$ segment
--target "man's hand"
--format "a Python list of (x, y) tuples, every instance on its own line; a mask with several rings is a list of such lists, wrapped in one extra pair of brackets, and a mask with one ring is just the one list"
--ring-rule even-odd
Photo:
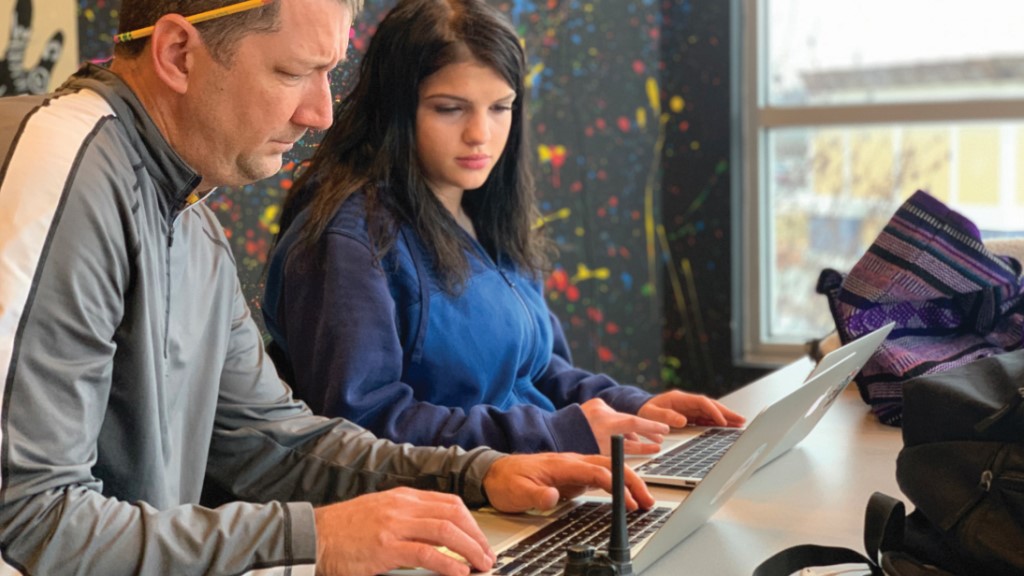
[(29, 69), (24, 68), (25, 50), (31, 35), (32, 13), (32, 0), (18, 0), (13, 12), (9, 40), (4, 58), (0, 63), (0, 97), (19, 94), (42, 94), (48, 91), (52, 71), (63, 50), (63, 34), (59, 31), (53, 34), (45, 46), (38, 64)]
[(461, 500), (457, 496), (404, 488), (366, 495), (344, 502), (315, 509), (317, 536), (317, 575), (371, 576), (402, 567), (420, 567), (446, 575), (469, 575), (470, 566), (440, 551), (437, 547), (442, 546), (463, 557), (477, 570), (486, 571), (493, 565), (495, 558), (484, 535)]
[[(670, 430), (668, 424), (649, 419), (642, 414), (634, 415), (616, 411), (600, 398), (594, 398), (585, 402), (580, 406), (597, 441), (601, 455), (610, 455), (611, 436), (617, 434), (624, 435), (624, 453), (629, 454), (652, 454), (658, 452), (664, 437)], [(641, 436), (651, 441), (646, 443), (640, 439)]]
[(690, 423), (703, 426), (741, 426), (745, 421), (744, 417), (730, 410), (720, 403), (705, 396), (687, 393), (677, 390), (672, 390), (656, 396), (643, 405), (638, 412), (638, 416), (666, 424), (675, 428), (680, 428)]
[[(520, 512), (532, 509), (546, 510), (554, 507), (561, 501), (576, 497), (592, 487), (610, 491), (612, 486), (609, 457), (546, 453), (541, 454), (507, 456), (496, 461), (484, 478), (484, 488), (491, 505), (498, 510), (506, 512)], [(656, 502), (644, 483), (630, 468), (626, 467), (625, 472), (626, 504), (628, 509), (649, 508)]]

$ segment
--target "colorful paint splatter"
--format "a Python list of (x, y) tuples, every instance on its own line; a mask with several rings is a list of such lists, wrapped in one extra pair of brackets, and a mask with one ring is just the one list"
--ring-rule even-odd
[[(654, 390), (675, 386), (718, 395), (749, 379), (732, 366), (730, 301), (729, 2), (670, 0), (598, 1), (517, 0), (495, 2), (511, 19), (525, 42), (530, 68), (527, 99), (544, 222), (561, 251), (546, 284), (550, 305), (564, 323), (578, 365)], [(295, 148), (280, 176), (250, 186), (220, 191), (210, 204), (224, 223), (234, 248), (244, 289), (256, 309), (266, 257), (275, 232), (279, 205), (292, 180), (296, 166), (317, 146), (315, 134)], [(117, 15), (116, 0), (94, 0), (80, 3), (80, 50), (83, 60), (108, 58)], [(351, 87), (358, 60), (380, 19), (393, 2), (370, 3), (353, 28), (348, 63), (335, 74), (335, 92), (339, 98)]]

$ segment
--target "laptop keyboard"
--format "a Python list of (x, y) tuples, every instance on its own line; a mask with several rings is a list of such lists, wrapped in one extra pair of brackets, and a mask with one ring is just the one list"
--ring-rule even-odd
[(665, 476), (681, 478), (703, 478), (744, 430), (738, 429), (726, 429), (712, 428), (672, 450), (649, 461), (635, 469), (639, 473), (654, 476)]
[[(529, 575), (555, 576), (563, 574), (568, 546), (575, 544), (591, 545), (600, 551), (607, 550), (612, 517), (610, 503), (584, 502), (499, 555), (498, 561), (493, 570), (493, 574), (522, 576)], [(656, 531), (667, 519), (673, 508), (665, 506), (660, 506), (645, 510), (639, 510), (626, 513), (630, 546), (634, 547)]]

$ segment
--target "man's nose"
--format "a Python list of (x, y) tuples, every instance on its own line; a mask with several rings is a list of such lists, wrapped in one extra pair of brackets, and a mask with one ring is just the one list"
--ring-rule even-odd
[(333, 123), (333, 100), (329, 76), (325, 73), (321, 80), (310, 88), (297, 109), (293, 119), (295, 124), (315, 130), (326, 130)]

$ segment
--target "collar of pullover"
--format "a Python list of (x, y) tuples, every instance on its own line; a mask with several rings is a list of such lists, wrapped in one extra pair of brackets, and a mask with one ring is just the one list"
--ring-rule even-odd
[(112, 107), (119, 118), (147, 170), (155, 181), (159, 191), (161, 207), (168, 216), (173, 216), (197, 200), (195, 190), (202, 177), (192, 169), (169, 144), (135, 94), (121, 78), (106, 68), (93, 64), (85, 64), (63, 85), (62, 90), (88, 89), (101, 95)]

